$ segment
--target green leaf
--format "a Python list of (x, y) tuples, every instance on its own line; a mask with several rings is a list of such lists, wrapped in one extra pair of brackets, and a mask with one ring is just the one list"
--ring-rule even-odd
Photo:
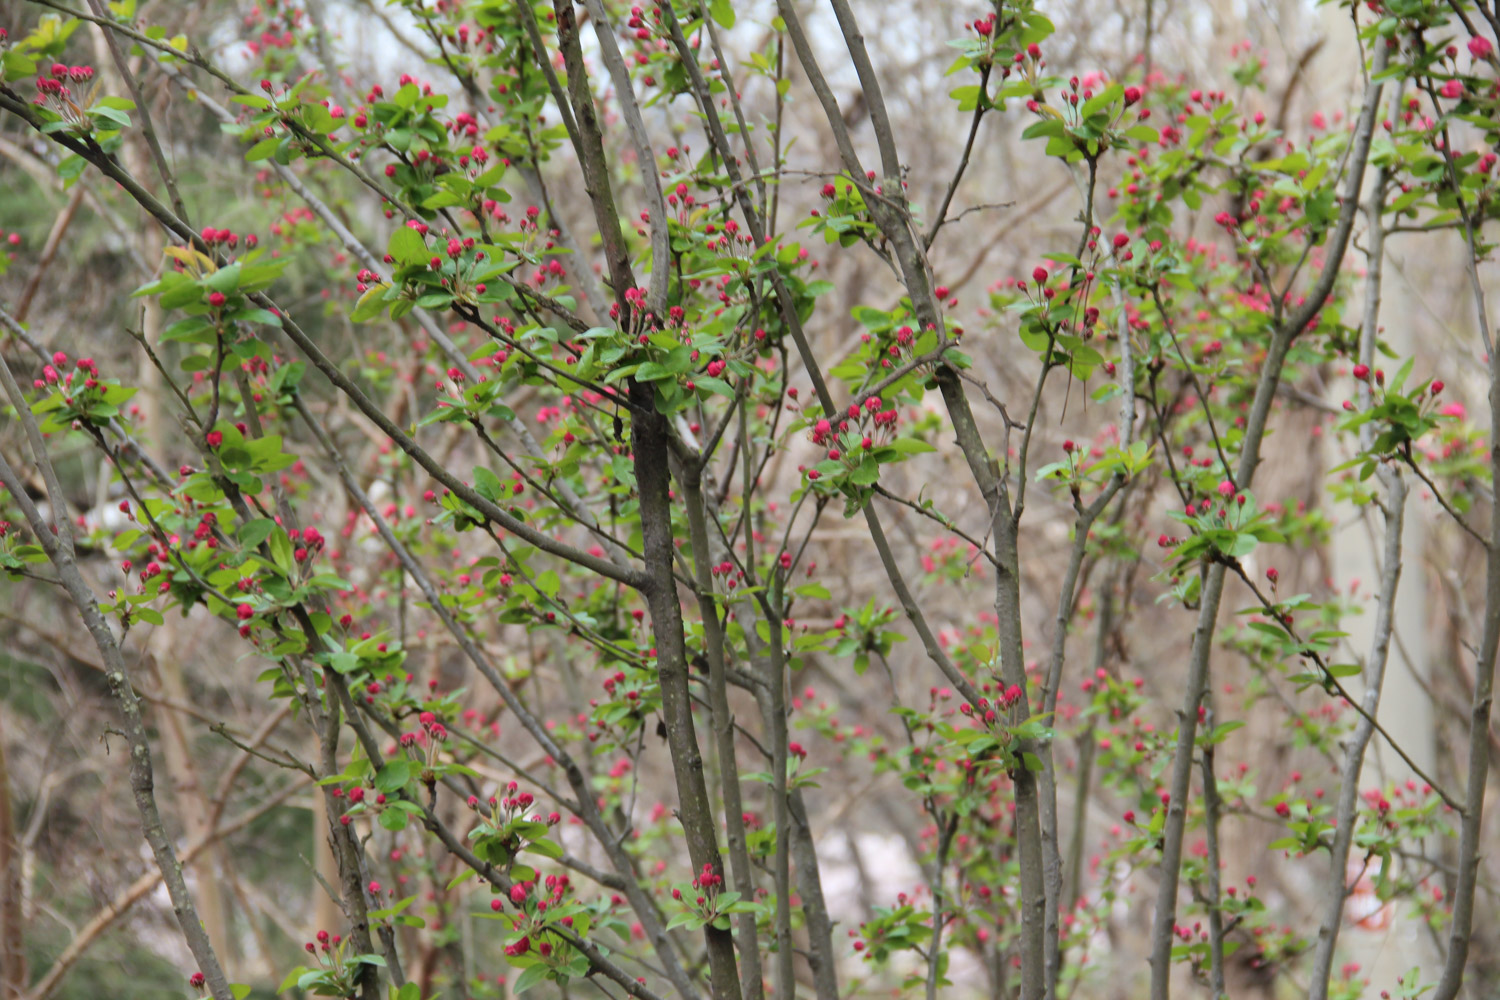
[(1210, 744), (1217, 744), (1221, 743), (1234, 731), (1246, 725), (1243, 720), (1235, 720), (1215, 726), (1209, 738)]
[(275, 522), (267, 517), (243, 523), (237, 531), (237, 538), (241, 545), (248, 549), (255, 549), (270, 536), (276, 527)]
[(165, 342), (178, 341), (193, 343), (213, 343), (213, 336), (199, 336), (213, 330), (213, 322), (205, 316), (194, 316), (175, 322), (162, 331), (160, 339)]
[(101, 107), (96, 107), (89, 110), (89, 114), (97, 119), (101, 119), (119, 128), (130, 127), (132, 123), (128, 115), (122, 111), (111, 108)]
[(562, 848), (552, 841), (545, 839), (540, 839), (527, 844), (522, 850), (554, 860), (561, 859), (564, 853)]
[(298, 966), (290, 971), (277, 988), (275, 992), (279, 994), (285, 992), (289, 989), (298, 984), (302, 976), (306, 974), (309, 970), (303, 966)]
[(504, 496), (505, 488), (503, 482), (488, 469), (483, 466), (474, 468), (474, 486), (479, 495), (493, 503), (498, 501)]
[(709, 9), (714, 21), (726, 29), (733, 28), (736, 22), (736, 15), (730, 0), (710, 0)]
[(277, 525), (273, 529), (269, 536), (270, 549), (273, 563), (286, 575), (290, 576), (295, 569), (295, 552), (288, 535), (284, 529)]
[(391, 286), (384, 283), (379, 283), (369, 287), (360, 297), (351, 313), (351, 321), (355, 323), (366, 323), (382, 315), (386, 309), (387, 301), (384, 296)]
[(416, 300), (415, 305), (420, 308), (431, 310), (445, 309), (453, 302), (453, 294), (446, 292), (432, 292), (421, 296)]
[(219, 269), (205, 279), (204, 286), (213, 291), (227, 293), (235, 291), (238, 287), (241, 269), (239, 263), (234, 263)]
[(409, 266), (426, 265), (430, 258), (430, 254), (422, 236), (409, 227), (401, 226), (393, 232), (388, 243), (387, 252), (397, 264), (404, 267)]
[(411, 778), (413, 766), (411, 760), (404, 758), (398, 758), (390, 761), (381, 767), (373, 782), (375, 788), (379, 791), (388, 795), (392, 794), (402, 789)]
[(702, 919), (695, 913), (691, 911), (684, 911), (678, 913), (671, 918), (665, 929), (669, 931), (682, 926), (689, 926), (695, 929), (702, 924)]
[(420, 89), (414, 83), (409, 83), (402, 86), (392, 98), (393, 102), (402, 109), (409, 109), (414, 106), (421, 95)]
[(514, 994), (519, 994), (544, 981), (551, 970), (546, 964), (539, 963), (526, 968), (518, 978), (513, 988)]
[(246, 162), (258, 162), (268, 159), (275, 154), (282, 141), (278, 136), (264, 139), (250, 147), (245, 156)]
[(1113, 84), (1103, 92), (1085, 102), (1079, 112), (1080, 119), (1086, 119), (1102, 111), (1121, 98), (1123, 94), (1123, 86), (1119, 84)]
[(1027, 127), (1022, 134), (1022, 140), (1040, 137), (1047, 137), (1051, 138), (1063, 136), (1064, 126), (1061, 120), (1052, 118), (1046, 118)]
[(715, 393), (730, 399), (735, 399), (735, 392), (727, 382), (711, 376), (704, 375), (693, 377), (697, 390)]
[(233, 997), (237, 1000), (243, 1000), (251, 994), (253, 988), (247, 984), (234, 983), (236, 984), (229, 984), (229, 988)]
[(866, 455), (859, 466), (850, 474), (849, 481), (857, 485), (867, 486), (879, 481), (879, 466), (873, 456)]
[(281, 327), (281, 318), (266, 309), (256, 308), (237, 312), (234, 318), (243, 322), (277, 327)]

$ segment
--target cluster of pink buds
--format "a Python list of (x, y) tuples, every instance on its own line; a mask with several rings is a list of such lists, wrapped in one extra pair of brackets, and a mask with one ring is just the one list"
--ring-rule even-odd
[[(43, 88), (44, 81), (51, 83), (62, 84), (66, 82), (79, 83), (87, 83), (93, 79), (94, 72), (91, 66), (70, 66), (60, 63), (55, 63), (50, 67), (48, 76), (37, 78), (37, 89), (49, 92), (51, 88)], [(54, 92), (64, 95), (68, 93), (67, 88), (63, 88)]]
[(705, 234), (711, 237), (718, 237), (707, 242), (710, 249), (716, 249), (722, 252), (727, 251), (735, 244), (745, 247), (752, 247), (754, 238), (748, 233), (741, 233), (739, 223), (732, 219), (723, 222), (722, 233), (717, 225), (710, 223), (705, 226)]
[[(560, 259), (554, 257), (541, 264), (532, 275), (530, 280), (533, 285), (539, 288), (545, 285), (547, 281), (560, 280), (566, 276), (566, 270)], [(484, 286), (480, 286), (478, 290), (482, 293)]]
[(993, 705), (986, 697), (981, 697), (974, 704), (966, 703), (960, 705), (959, 710), (962, 715), (969, 717), (978, 715), (986, 725), (998, 722), (998, 713), (994, 710), (996, 706), (1003, 709), (1011, 707), (1021, 700), (1023, 692), (1019, 685), (1012, 684), (998, 694)]
[(679, 221), (685, 224), (688, 220), (688, 213), (696, 203), (695, 196), (691, 193), (687, 184), (680, 181), (674, 188), (669, 190), (666, 200), (671, 207), (680, 209), (678, 217)]
[[(570, 878), (565, 875), (554, 874), (546, 876), (543, 883), (550, 899), (554, 903), (560, 902), (570, 887)], [(571, 921), (567, 921), (567, 926), (571, 926)]]
[(1056, 289), (1046, 286), (1049, 279), (1049, 273), (1047, 269), (1040, 266), (1033, 268), (1032, 278), (1043, 298), (1049, 301), (1055, 297)]
[(640, 311), (644, 309), (647, 297), (647, 289), (639, 287), (635, 287), (626, 289), (623, 294), (625, 301), (633, 310)]
[(189, 978), (189, 983), (190, 987), (196, 990), (202, 990), (206, 984), (206, 976), (201, 972), (194, 972)]
[[(1080, 96), (1085, 102), (1095, 96), (1091, 86), (1084, 86), (1080, 94), (1080, 78), (1074, 75), (1069, 81), (1069, 91), (1063, 98), (1066, 103), (1073, 107), (1077, 107), (1080, 101)], [(1139, 91), (1136, 87), (1131, 89), (1136, 90), (1137, 100), (1139, 99)]]
[[(200, 233), (201, 240), (210, 247), (222, 245), (232, 250), (238, 247), (240, 236), (228, 229), (220, 229), (212, 227), (204, 227)], [(246, 246), (253, 248), (258, 244), (258, 238), (253, 234), (247, 234), (245, 238)]]
[[(846, 417), (839, 420), (838, 433), (845, 434), (858, 430), (867, 422), (871, 425), (870, 430), (877, 431), (893, 429), (900, 417), (895, 409), (882, 409), (883, 403), (879, 396), (871, 396), (864, 400), (863, 406), (856, 403), (849, 406)], [(829, 442), (833, 429), (831, 422), (825, 419), (814, 424), (813, 442), (821, 445)], [(875, 442), (870, 433), (861, 436), (859, 447), (866, 450), (874, 447)], [(837, 447), (838, 439), (833, 439), (829, 454), (830, 459), (838, 460), (841, 456)]]
[[(187, 548), (192, 549), (201, 544), (210, 549), (218, 548), (218, 539), (214, 532), (217, 521), (217, 516), (212, 510), (203, 513), (193, 532), (192, 540), (187, 543)], [(122, 511), (126, 505), (122, 503)], [(127, 511), (127, 516), (131, 516)]]
[(706, 891), (716, 890), (724, 884), (723, 876), (715, 873), (711, 864), (705, 863), (700, 871), (693, 880), (692, 884), (694, 888)]
[(84, 66), (71, 67), (59, 63), (52, 66), (49, 75), (38, 76), (35, 81), (37, 93), (33, 100), (34, 104), (51, 110), (77, 130), (83, 131), (91, 128), (91, 122), (83, 111), (72, 99), (72, 92), (67, 83), (87, 83), (93, 76), (92, 68)]
[[(536, 887), (533, 881), (523, 881), (513, 884), (506, 896), (514, 907), (524, 911), (530, 901), (539, 915), (545, 913), (549, 907), (560, 903), (569, 884), (566, 876), (549, 875), (544, 882), (546, 897), (539, 895), (533, 900), (533, 893)], [(529, 949), (529, 943), (523, 947), (524, 940), (515, 944), (521, 950), (513, 952), (507, 947), (506, 954), (522, 954)], [(503, 907), (500, 899), (491, 901), (491, 908), (497, 912)], [(566, 918), (562, 921), (568, 928), (572, 926), (571, 918)], [(547, 954), (547, 946), (542, 944), (542, 954)]]
[[(894, 342), (885, 350), (889, 357), (882, 360), (882, 368), (891, 368), (891, 359), (898, 359), (908, 353), (912, 348), (915, 342), (915, 333), (909, 325), (903, 325), (896, 330), (893, 336)], [(947, 298), (948, 288), (939, 285), (934, 291), (936, 298), (941, 301)], [(861, 334), (861, 340), (867, 343), (872, 339), (870, 334)], [(953, 333), (957, 335), (961, 332), (955, 328)]]
[(311, 555), (322, 550), (326, 543), (326, 538), (315, 528), (310, 526), (302, 529), (292, 529), (288, 534), (291, 541), (298, 544), (294, 554), (298, 562), (306, 560)]
[(39, 95), (36, 99), (36, 103), (43, 103), (47, 97), (61, 98), (70, 95), (71, 91), (60, 80), (46, 77), (38, 77), (35, 82)]
[(42, 378), (33, 380), (33, 387), (39, 390), (55, 385), (60, 385), (66, 393), (74, 387), (77, 372), (83, 372), (83, 388), (92, 389), (98, 386), (98, 368), (91, 358), (80, 358), (75, 364), (74, 370), (63, 372), (68, 362), (67, 354), (60, 351), (54, 353), (50, 363), (43, 366)]
[[(648, 13), (641, 5), (632, 5), (626, 26), (639, 49), (633, 54), (636, 65), (645, 66), (649, 61), (648, 49), (649, 45), (660, 31), (661, 11), (658, 6), (653, 5)], [(655, 76), (642, 75), (642, 82), (648, 87), (656, 85)], [(691, 44), (696, 48), (699, 42), (696, 34)], [(661, 45), (666, 43), (659, 41), (655, 44)]]
[(725, 585), (727, 589), (735, 589), (739, 581), (743, 579), (743, 571), (736, 568), (732, 562), (727, 560), (710, 568), (711, 577), (717, 578), (721, 577), (725, 579)]
[(428, 711), (422, 711), (419, 716), (419, 721), (423, 731), (432, 742), (441, 743), (447, 739), (448, 732), (443, 723), (439, 721), (435, 713)]
[(304, 949), (310, 954), (329, 953), (332, 948), (337, 948), (342, 942), (341, 935), (331, 935), (327, 930), (318, 930), (315, 935), (316, 942), (307, 942)]
[(436, 173), (447, 163), (443, 158), (425, 149), (420, 149), (412, 157), (413, 162), (420, 168)]
[[(511, 814), (519, 814), (530, 808), (535, 802), (534, 796), (530, 792), (518, 791), (518, 782), (512, 781), (507, 784), (504, 794), (500, 796), (491, 796), (488, 800), (488, 805), (493, 809), (499, 809)], [(470, 796), (467, 801), (468, 807), (479, 811), (480, 801), (476, 796)]]
[(1395, 822), (1389, 816), (1393, 805), (1379, 789), (1371, 789), (1361, 793), (1368, 807), (1378, 814), (1378, 818), (1382, 821), (1387, 828), (1395, 828)]

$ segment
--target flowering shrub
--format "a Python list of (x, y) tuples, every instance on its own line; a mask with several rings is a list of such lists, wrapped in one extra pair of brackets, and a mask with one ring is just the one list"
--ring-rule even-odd
[[(318, 997), (502, 996), (589, 988), (616, 997), (1278, 990), (1315, 996), (1478, 996), (1499, 982), (1487, 813), (1494, 662), (1500, 644), (1500, 519), (1493, 517), (1500, 370), (1490, 352), (1486, 224), (1495, 211), (1496, 19), (1476, 3), (1346, 4), (1338, 43), (1363, 72), (1357, 89), (1304, 125), (1273, 109), (1259, 56), (1248, 42), (1229, 51), (1223, 79), (1189, 80), (1145, 52), (1107, 72), (1068, 63), (1052, 8), (1029, 0), (995, 0), (945, 27), (949, 105), (922, 110), (953, 137), (934, 178), (909, 169), (916, 152), (891, 112), (903, 69), (871, 58), (878, 5), (391, 0), (377, 14), (404, 47), (401, 71), (342, 63), (323, 15), (338, 5), (268, 0), (234, 23), (181, 35), (160, 4), (42, 2), (0, 36), (0, 129), (75, 194), (42, 249), (12, 231), (0, 256), (0, 280), (45, 274), (86, 196), (143, 247), (141, 280), (110, 297), (98, 322), (26, 323), (32, 300), (68, 316), (59, 281), (25, 289), (24, 305), (1, 312), (0, 565), (9, 592), (81, 615), (124, 734), (133, 802), (194, 966), (194, 995), (247, 996), (247, 978)], [(277, 916), (306, 947), (270, 939), (258, 970), (225, 920), (218, 888), (186, 864), (228, 834), (230, 789), (248, 768), (264, 807), (316, 789), (321, 861), (282, 888), (330, 898)], [(1449, 758), (1394, 724), (1381, 700), (1397, 619), (1418, 574), (1402, 571), (1404, 525), (1467, 554), (1447, 585), (1463, 681), (1424, 680), (1433, 704), (1457, 704), (1443, 724)], [(1466, 335), (1447, 357), (1386, 336), (1380, 322), (1387, 239), (1457, 255)], [(1022, 197), (1058, 177), (1077, 200), (1007, 250), (973, 296), (986, 143), (1011, 142)], [(1397, 979), (1376, 981), (1347, 955), (1370, 914), (1350, 918), (1347, 897), (1371, 882), (1376, 911), (1424, 929), (1438, 945)], [(1359, 519), (1380, 551), (1379, 580), (1360, 594), (1318, 574), (1339, 520)], [(162, 723), (187, 692), (179, 663), (144, 710), (142, 656), (193, 663), (194, 682), (247, 714)], [(192, 727), (226, 776), (223, 794), (165, 810), (155, 769), (202, 766), (180, 732)], [(887, 828), (901, 837), (913, 876), (897, 888), (863, 866), (861, 837)], [(32, 984), (20, 951), (6, 957), (0, 993), (45, 999), (78, 956)], [(212, 635), (207, 664), (156, 636)], [(0, 938), (25, 936), (19, 905), (0, 907)], [(847, 899), (829, 887), (846, 864), (860, 873)]]

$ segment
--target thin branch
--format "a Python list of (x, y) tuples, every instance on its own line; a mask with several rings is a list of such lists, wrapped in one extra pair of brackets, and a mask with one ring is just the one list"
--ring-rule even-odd
[[(110, 689), (125, 721), (124, 735), (129, 746), (129, 781), (146, 838), (171, 899), (178, 924), (215, 1000), (234, 1000), (227, 979), (200, 920), (185, 883), (177, 853), (165, 829), (155, 798), (152, 759), (143, 719), (120, 647), (77, 565), (71, 545), (63, 545), (32, 502), (21, 479), (0, 454), (0, 481), (10, 492), (63, 583), (106, 664)], [(23, 398), (15, 396), (18, 416), (31, 434), (36, 422)], [(14, 384), (1, 357), (0, 366), (8, 383)], [(39, 463), (48, 464), (44, 451), (36, 456)], [(55, 510), (62, 500), (58, 497), (51, 497)]]
[[(975, 142), (984, 115), (990, 105), (987, 87), (992, 65), (986, 61), (981, 70), (977, 100), (960, 160), (950, 181), (930, 227), (922, 241), (924, 249), (930, 249), (944, 225), (948, 222), (947, 213), (959, 185), (968, 167)], [(959, 215), (954, 221), (966, 214), (970, 209)]]
[[(1169, 1000), (1171, 987), (1171, 961), (1187, 804), (1199, 711), (1207, 687), (1213, 639), (1223, 590), (1225, 566), (1217, 561), (1209, 566), (1203, 583), (1168, 790), (1166, 821), (1164, 825), (1161, 872), (1151, 934), (1151, 1000)], [(1355, 126), (1339, 218), (1328, 244), (1323, 272), (1304, 302), (1276, 325), (1247, 420), (1235, 480), (1241, 490), (1249, 488), (1256, 471), (1272, 403), (1291, 344), (1323, 306), (1332, 291), (1351, 235), (1376, 124), (1388, 51), (1386, 45), (1377, 45), (1361, 112)], [(1499, 571), (1495, 583), (1500, 588)]]

